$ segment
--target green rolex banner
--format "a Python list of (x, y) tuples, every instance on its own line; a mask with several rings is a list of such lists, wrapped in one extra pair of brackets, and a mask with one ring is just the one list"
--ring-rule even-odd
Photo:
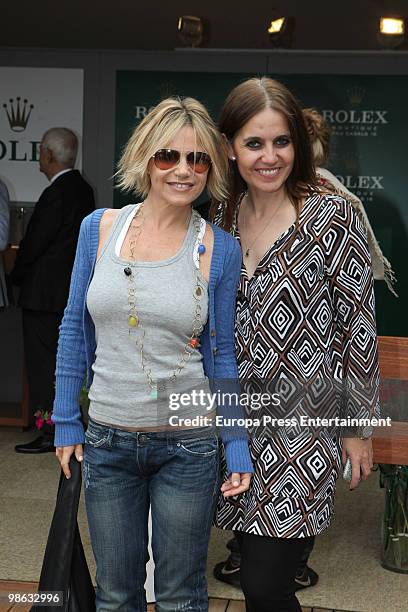
[[(382, 281), (375, 282), (378, 331), (380, 335), (397, 336), (408, 336), (408, 319), (405, 315), (408, 295), (408, 276), (404, 270), (408, 257), (408, 156), (407, 152), (408, 144), (408, 89), (405, 76), (272, 75), (283, 82), (292, 90), (303, 106), (313, 106), (323, 114), (332, 129), (332, 151), (329, 168), (349, 189), (363, 201), (366, 211), (385, 256), (391, 261), (398, 280), (396, 287), (399, 298), (393, 296)], [(142, 71), (118, 71), (116, 90), (116, 122), (115, 159), (119, 159), (121, 150), (135, 126), (156, 103), (171, 95), (192, 96), (204, 103), (215, 119), (227, 94), (236, 84), (253, 75), (238, 73), (202, 73)], [(134, 200), (132, 196), (115, 190), (114, 207), (120, 207)]]

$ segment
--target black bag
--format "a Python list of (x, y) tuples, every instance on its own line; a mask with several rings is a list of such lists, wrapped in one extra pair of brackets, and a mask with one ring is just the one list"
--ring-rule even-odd
[(63, 605), (49, 606), (33, 605), (30, 612), (41, 610), (45, 612), (95, 612), (95, 595), (80, 536), (77, 520), (77, 514), (82, 482), (81, 465), (73, 454), (69, 465), (71, 473), (71, 478), (67, 479), (61, 470), (56, 505), (48, 537), (39, 584), (38, 591), (61, 591), (63, 598)]

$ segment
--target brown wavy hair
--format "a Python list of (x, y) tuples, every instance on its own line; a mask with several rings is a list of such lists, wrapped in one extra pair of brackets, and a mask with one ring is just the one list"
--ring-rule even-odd
[(303, 108), (303, 114), (310, 139), (312, 148), (315, 166), (325, 167), (328, 162), (330, 154), (330, 139), (331, 131), (329, 125), (321, 114), (315, 108)]
[[(301, 108), (292, 93), (280, 82), (264, 76), (259, 78), (252, 78), (236, 86), (229, 94), (221, 110), (219, 122), (219, 129), (231, 143), (240, 129), (253, 117), (260, 112), (268, 108), (281, 112), (287, 121), (294, 149), (294, 165), (291, 173), (286, 182), (287, 193), (296, 211), (298, 219), (302, 200), (310, 191), (310, 185), (316, 185), (316, 179), (312, 151), (309, 137)], [(231, 160), (230, 165), (230, 196), (224, 203), (224, 210), (222, 225), (226, 231), (230, 231), (237, 201), (242, 193), (247, 189), (247, 185), (240, 175), (236, 163)], [(215, 206), (211, 211), (215, 214)]]

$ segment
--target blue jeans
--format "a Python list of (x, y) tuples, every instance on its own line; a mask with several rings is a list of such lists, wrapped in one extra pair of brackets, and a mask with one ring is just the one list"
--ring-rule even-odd
[(85, 499), (92, 545), (97, 567), (96, 579), (97, 585), (96, 606), (98, 611), (145, 612), (147, 608), (144, 587), (148, 557), (148, 514), (150, 505), (152, 514), (152, 548), (155, 565), (155, 586), (156, 610), (162, 612), (179, 611), (204, 612), (208, 610), (207, 582), (205, 577), (208, 545), (214, 508), (219, 487), (218, 444), (215, 434), (204, 429), (172, 432), (127, 432), (90, 421), (85, 438), (84, 469)]

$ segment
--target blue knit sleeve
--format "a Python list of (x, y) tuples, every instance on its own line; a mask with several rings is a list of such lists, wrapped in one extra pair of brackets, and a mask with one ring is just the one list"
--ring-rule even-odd
[(217, 413), (222, 418), (221, 437), (224, 444), (228, 471), (241, 473), (254, 471), (249, 452), (246, 428), (237, 422), (245, 416), (239, 401), (227, 401), (227, 398), (239, 398), (240, 389), (235, 351), (235, 319), (236, 297), (240, 274), (242, 256), (238, 243), (234, 238), (223, 232), (224, 237), (225, 255), (223, 270), (215, 289), (215, 316), (217, 331), (217, 350), (214, 362), (214, 379), (213, 384), (214, 390), (225, 400), (218, 404)]
[(84, 443), (84, 431), (81, 419), (79, 403), (79, 397), (86, 373), (86, 361), (85, 342), (83, 324), (83, 314), (87, 288), (92, 268), (89, 252), (91, 218), (93, 213), (84, 219), (81, 225), (72, 275), (68, 300), (60, 328), (56, 366), (56, 391), (52, 419), (55, 424), (55, 446), (67, 446)]

